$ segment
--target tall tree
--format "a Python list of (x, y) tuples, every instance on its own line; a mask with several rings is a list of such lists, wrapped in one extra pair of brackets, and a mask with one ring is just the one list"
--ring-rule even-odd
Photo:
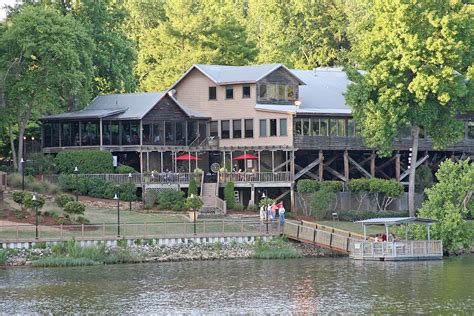
[(392, 150), (393, 140), (401, 129), (410, 126), (412, 139), (412, 156), (409, 179), (409, 215), (414, 216), (415, 165), (417, 160), (419, 134), (422, 127), (433, 139), (435, 148), (441, 148), (458, 140), (463, 134), (462, 123), (455, 118), (457, 114), (473, 108), (471, 79), (473, 74), (474, 51), (473, 16), (469, 13), (467, 5), (459, 0), (446, 1), (400, 0), (387, 1), (376, 0), (371, 8), (372, 14), (375, 18), (373, 26), (363, 34), (354, 49), (358, 65), (367, 72), (363, 75), (353, 70), (347, 71), (354, 83), (349, 86), (346, 96), (347, 103), (352, 106), (354, 115), (361, 127), (365, 142), (371, 147), (378, 148), (381, 154), (389, 154)]
[[(65, 109), (72, 95), (80, 102), (84, 103), (89, 100), (93, 71), (91, 54), (94, 50), (94, 45), (86, 30), (72, 17), (59, 15), (56, 11), (46, 8), (27, 5), (6, 19), (6, 27), (0, 39), (0, 69), (10, 70), (4, 83), (6, 111), (6, 115), (9, 119), (9, 135), (15, 167), (19, 166), (19, 162), (23, 157), (23, 140), (25, 128), (30, 120), (35, 119), (42, 115)], [(18, 147), (16, 148), (14, 128), (18, 128)]]

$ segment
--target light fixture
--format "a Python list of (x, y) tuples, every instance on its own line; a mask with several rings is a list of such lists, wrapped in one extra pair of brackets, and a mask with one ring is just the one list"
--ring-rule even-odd
[(266, 198), (266, 196), (264, 192), (262, 195), (262, 198)]
[(117, 200), (118, 200), (118, 196), (115, 192), (114, 198), (112, 199)]
[(36, 201), (37, 199), (35, 193), (32, 198), (32, 201)]
[(75, 173), (79, 172), (79, 170), (77, 166), (74, 168), (74, 172), (77, 172)]
[(301, 101), (299, 100), (295, 100), (294, 103), (295, 106), (300, 106), (301, 105)]

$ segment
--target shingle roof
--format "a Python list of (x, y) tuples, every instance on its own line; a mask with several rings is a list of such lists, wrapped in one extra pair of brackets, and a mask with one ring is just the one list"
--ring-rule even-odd
[(306, 86), (299, 86), (299, 99), (302, 103), (296, 113), (303, 114), (351, 114), (351, 108), (346, 105), (344, 95), (350, 82), (342, 68), (317, 68), (315, 71), (311, 70), (290, 70), (297, 76), (306, 82)]

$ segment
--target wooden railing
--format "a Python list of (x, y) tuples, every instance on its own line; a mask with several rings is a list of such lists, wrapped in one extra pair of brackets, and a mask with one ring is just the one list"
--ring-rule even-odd
[[(197, 182), (201, 182), (201, 174), (195, 173), (142, 173), (144, 174), (137, 173), (133, 173), (131, 179), (130, 179), (128, 174), (78, 174), (77, 177), (90, 178), (99, 178), (106, 181), (111, 181), (118, 184), (124, 183), (131, 182), (137, 185), (151, 183), (161, 183), (184, 184), (188, 183), (194, 178)], [(42, 175), (42, 180), (55, 184), (59, 182), (60, 175)]]
[(217, 196), (216, 197), (216, 207), (220, 210), (221, 214), (225, 214), (224, 215), (227, 213), (227, 209), (226, 202), (225, 200), (221, 199)]
[(354, 242), (353, 254), (354, 258), (378, 258), (415, 257), (439, 257), (443, 256), (443, 252), (442, 241), (438, 240), (401, 240), (403, 241), (385, 242), (360, 241)]
[(220, 182), (224, 183), (231, 182), (250, 182), (248, 183), (257, 182), (292, 182), (292, 177), (291, 172), (225, 172), (220, 174)]
[[(118, 223), (75, 225), (38, 225), (38, 239), (35, 239), (35, 226), (23, 224), (0, 226), (0, 243), (44, 241), (79, 240), (132, 239), (180, 238), (193, 237), (206, 237), (217, 236), (221, 237), (232, 236), (258, 236), (267, 235), (265, 223), (254, 221), (206, 220), (204, 221), (198, 220), (196, 224), (196, 236), (194, 233), (194, 223), (186, 221), (182, 222), (136, 223), (120, 223), (120, 236), (118, 236)], [(269, 223), (268, 235), (278, 235), (280, 232), (279, 222), (275, 221)]]

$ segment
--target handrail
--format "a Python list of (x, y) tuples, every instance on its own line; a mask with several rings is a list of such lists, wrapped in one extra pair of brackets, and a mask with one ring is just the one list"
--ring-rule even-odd
[(204, 172), (202, 172), (201, 175), (201, 179), (200, 194), (201, 198), (203, 197), (204, 179), (205, 179)]
[(224, 215), (228, 212), (227, 211), (226, 201), (222, 199), (217, 196), (216, 197), (216, 206)]
[(292, 182), (292, 176), (291, 172), (285, 172), (223, 172), (221, 176), (223, 183), (232, 182), (288, 182)]
[[(198, 180), (199, 174), (191, 172), (185, 173), (160, 173), (152, 172), (150, 173), (133, 173), (132, 176), (131, 182), (137, 185), (144, 183), (175, 183), (184, 184), (189, 183), (192, 178)], [(111, 181), (117, 183), (126, 183), (130, 181), (129, 174), (78, 174), (77, 177), (90, 178), (99, 178), (106, 181)], [(42, 175), (42, 180), (52, 183), (58, 183), (60, 175)]]
[(358, 241), (354, 243), (353, 256), (357, 258), (390, 257), (441, 257), (443, 254), (442, 240), (400, 240), (391, 242)]

